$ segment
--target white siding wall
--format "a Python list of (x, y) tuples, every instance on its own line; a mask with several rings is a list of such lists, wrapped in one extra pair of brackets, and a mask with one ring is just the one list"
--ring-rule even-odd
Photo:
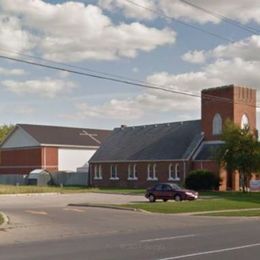
[(61, 171), (75, 171), (78, 169), (77, 168), (81, 167), (89, 161), (89, 160), (96, 151), (96, 150), (73, 149), (65, 148), (59, 148), (58, 153), (58, 170)]
[(21, 128), (17, 128), (12, 134), (6, 141), (3, 145), (2, 148), (12, 148), (27, 147), (38, 146), (40, 145), (35, 139), (22, 129)]

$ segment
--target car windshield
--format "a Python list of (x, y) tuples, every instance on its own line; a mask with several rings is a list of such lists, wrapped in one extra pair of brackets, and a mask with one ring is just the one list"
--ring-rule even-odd
[(179, 190), (183, 189), (176, 184), (173, 183), (169, 185), (175, 190)]

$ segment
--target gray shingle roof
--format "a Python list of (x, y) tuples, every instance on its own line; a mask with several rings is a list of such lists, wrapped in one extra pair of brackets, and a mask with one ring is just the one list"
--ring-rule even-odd
[(191, 153), (201, 140), (201, 120), (196, 120), (194, 121), (176, 122), (163, 124), (132, 127), (116, 128), (100, 147), (90, 160), (90, 162), (109, 161), (125, 161), (148, 160), (164, 160), (185, 159), (189, 157)]
[(217, 151), (220, 147), (223, 144), (219, 143), (204, 143), (202, 146), (202, 147), (194, 159), (195, 160), (216, 160), (216, 155)]
[(112, 131), (108, 130), (89, 129), (85, 128), (64, 127), (56, 126), (37, 125), (25, 124), (18, 124), (17, 126), (22, 128), (41, 144), (61, 145), (76, 146), (90, 146), (96, 147), (100, 146), (103, 141), (110, 135)]

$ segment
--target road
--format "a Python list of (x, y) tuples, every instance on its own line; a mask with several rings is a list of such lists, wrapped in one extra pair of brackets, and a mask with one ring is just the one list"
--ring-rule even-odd
[(132, 201), (144, 201), (143, 197), (100, 194), (82, 194), (54, 195), (14, 196), (0, 196), (0, 210), (4, 211), (10, 218), (10, 224), (0, 230), (0, 259), (89, 259), (182, 259), (247, 259), (260, 260), (260, 218), (218, 218), (154, 214), (106, 209), (78, 207), (68, 207), (67, 203), (96, 202), (124, 203)]

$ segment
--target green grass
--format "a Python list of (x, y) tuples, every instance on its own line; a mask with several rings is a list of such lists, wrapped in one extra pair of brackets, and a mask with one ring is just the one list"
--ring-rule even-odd
[(0, 212), (0, 225), (4, 223), (4, 219), (2, 214)]
[(50, 192), (67, 193), (81, 193), (90, 192), (105, 193), (126, 194), (133, 194), (131, 195), (140, 194), (144, 194), (144, 189), (131, 189), (109, 188), (91, 188), (83, 186), (67, 186), (63, 187), (47, 186), (30, 186), (32, 185), (24, 186), (23, 186), (1, 185), (0, 186), (0, 194), (14, 194), (35, 193), (46, 193)]
[(222, 212), (213, 213), (201, 214), (199, 215), (202, 216), (215, 216), (236, 217), (260, 217), (260, 209), (258, 210), (254, 210), (238, 211)]
[(211, 211), (239, 209), (260, 208), (260, 193), (251, 193), (245, 194), (237, 192), (216, 192), (212, 193), (202, 193), (202, 198), (207, 195), (207, 198), (194, 201), (170, 202), (158, 202), (152, 203), (146, 202), (142, 203), (123, 205), (129, 207), (146, 210), (146, 211), (162, 213), (187, 213), (198, 212)]

